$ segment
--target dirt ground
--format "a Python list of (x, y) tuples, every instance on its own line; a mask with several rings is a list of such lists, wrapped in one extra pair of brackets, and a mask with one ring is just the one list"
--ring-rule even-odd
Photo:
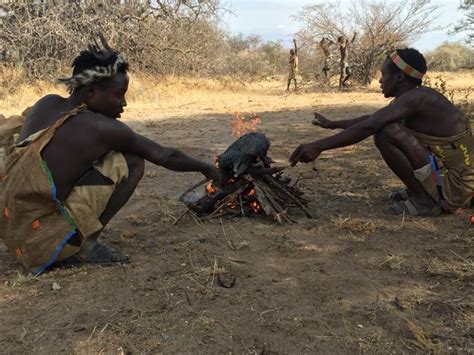
[[(400, 185), (382, 161), (372, 142), (369, 138), (357, 145), (324, 153), (314, 164), (299, 165), (285, 172), (294, 179), (301, 177), (300, 184), (310, 201), (309, 207), (318, 217), (310, 220), (299, 211), (291, 211), (299, 223), (279, 225), (264, 217), (223, 219), (203, 222), (190, 213), (176, 222), (186, 209), (178, 200), (178, 195), (202, 178), (197, 174), (174, 173), (147, 163), (145, 175), (132, 199), (106, 228), (102, 239), (130, 255), (133, 263), (111, 267), (89, 266), (71, 269), (56, 269), (37, 277), (27, 275), (0, 245), (0, 348), (2, 353), (120, 353), (201, 353), (269, 354), (324, 353), (474, 353), (473, 243), (474, 229), (467, 220), (472, 210), (432, 219), (386, 215), (383, 210), (389, 206), (388, 193)], [(240, 89), (185, 87), (179, 89), (167, 84), (157, 86), (156, 91), (141, 92), (140, 81), (131, 87), (131, 99), (124, 121), (139, 132), (163, 144), (177, 147), (192, 155), (209, 161), (233, 141), (230, 122), (235, 112), (256, 113), (263, 119), (258, 129), (269, 137), (272, 143), (269, 154), (282, 166), (297, 144), (326, 136), (332, 133), (309, 125), (314, 109), (333, 118), (347, 118), (369, 113), (387, 103), (376, 87), (341, 93), (331, 92), (284, 94), (284, 82), (257, 83)], [(235, 278), (235, 286), (222, 288)], [(0, 110), (13, 111), (12, 107), (0, 106)], [(53, 282), (61, 288), (52, 290)], [(472, 75), (466, 79), (472, 85)]]

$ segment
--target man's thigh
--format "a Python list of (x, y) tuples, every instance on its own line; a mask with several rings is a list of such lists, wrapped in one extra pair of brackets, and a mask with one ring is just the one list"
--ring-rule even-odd
[(429, 157), (430, 153), (429, 149), (425, 146), (407, 129), (399, 123), (395, 122), (388, 125), (381, 129), (374, 137), (377, 144), (391, 144), (397, 147), (407, 158), (415, 169), (421, 168), (429, 163)]
[(102, 229), (102, 225), (99, 219), (106, 207), (118, 184), (127, 179), (129, 172), (127, 162), (123, 154), (118, 152), (113, 152), (100, 160), (96, 162), (83, 176), (74, 187), (66, 200), (64, 204), (80, 231), (82, 235), (86, 237)]

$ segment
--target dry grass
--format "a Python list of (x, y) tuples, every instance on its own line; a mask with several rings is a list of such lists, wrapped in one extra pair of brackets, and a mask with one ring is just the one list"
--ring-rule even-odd
[[(319, 92), (310, 90), (305, 92), (285, 94), (285, 78), (281, 77), (270, 81), (264, 80), (246, 83), (232, 77), (208, 78), (194, 78), (173, 76), (159, 77), (137, 73), (131, 73), (129, 90), (127, 94), (128, 106), (125, 118), (133, 118), (152, 111), (155, 119), (160, 119), (156, 115), (180, 117), (192, 114), (206, 114), (218, 112), (225, 112), (231, 114), (267, 110), (271, 111), (286, 110), (304, 106), (313, 107), (317, 110), (323, 111), (327, 105), (363, 102), (371, 106), (379, 106), (387, 102), (380, 93), (377, 79), (368, 88), (356, 88), (349, 92), (339, 93), (333, 88), (324, 92)], [(53, 82), (40, 81), (33, 83), (26, 83), (21, 73), (17, 71), (3, 71), (3, 87), (0, 91), (0, 113), (7, 115), (18, 114), (25, 108), (31, 105), (44, 95), (51, 93), (67, 96), (65, 88)], [(448, 88), (456, 91), (459, 99), (467, 88), (473, 86), (474, 80), (474, 75), (468, 71), (458, 73), (429, 73), (434, 78), (440, 74), (446, 80)]]
[(417, 341), (414, 342), (421, 350), (436, 354), (444, 353), (445, 348), (443, 344), (439, 342), (433, 342), (430, 337), (423, 328), (423, 327), (414, 323), (410, 321), (407, 321), (408, 328)]
[(376, 232), (378, 225), (374, 221), (367, 219), (348, 217), (344, 218), (340, 216), (332, 219), (332, 224), (340, 228), (354, 232), (366, 234), (372, 234)]
[(382, 261), (379, 265), (391, 270), (397, 269), (401, 269), (402, 265), (404, 264), (406, 260), (404, 257), (395, 255), (388, 255), (385, 260)]
[[(474, 279), (474, 269), (472, 261), (461, 257), (456, 253), (453, 258), (450, 258), (443, 260), (437, 257), (435, 257), (429, 261), (429, 263), (426, 269), (426, 272), (431, 275), (437, 275), (442, 276), (453, 277), (457, 279)], [(452, 250), (451, 253), (454, 253)]]

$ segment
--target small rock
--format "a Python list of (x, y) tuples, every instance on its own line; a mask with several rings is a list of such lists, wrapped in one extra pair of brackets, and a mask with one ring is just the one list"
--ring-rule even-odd
[(235, 285), (236, 281), (236, 277), (229, 275), (224, 274), (222, 275), (218, 275), (217, 280), (217, 284), (222, 287), (225, 288), (233, 288)]
[(60, 290), (61, 288), (61, 287), (57, 282), (53, 282), (52, 286), (52, 290)]
[(361, 324), (357, 324), (357, 327), (362, 329), (363, 327), (363, 325)]

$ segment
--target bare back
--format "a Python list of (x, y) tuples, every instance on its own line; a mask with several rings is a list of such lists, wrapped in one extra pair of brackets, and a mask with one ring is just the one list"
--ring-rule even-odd
[(349, 42), (346, 38), (344, 42), (345, 43), (340, 43), (339, 46), (341, 62), (345, 62), (347, 60), (349, 48)]
[[(42, 151), (42, 156), (52, 173), (57, 189), (58, 197), (61, 201), (66, 198), (73, 187), (77, 182), (91, 166), (93, 162), (110, 152), (110, 147), (103, 143), (98, 133), (98, 126), (102, 120), (108, 120), (108, 125), (114, 121), (121, 125), (118, 121), (90, 111), (84, 111), (66, 121), (63, 126), (59, 128), (50, 142)], [(51, 126), (67, 112), (75, 108), (67, 100), (57, 95), (49, 95), (36, 103), (26, 118), (24, 126), (20, 134), (19, 141), (43, 129)]]
[(45, 128), (52, 126), (62, 115), (65, 112), (71, 111), (74, 107), (64, 98), (58, 95), (47, 95), (39, 100), (31, 109), (28, 113), (18, 139), (17, 141), (21, 141), (25, 139), (29, 136)]
[[(462, 112), (453, 105), (448, 99), (438, 92), (428, 87), (419, 87), (407, 92), (392, 102), (396, 105), (398, 101), (404, 101), (404, 105), (413, 105), (415, 108), (412, 115), (404, 119), (405, 126), (414, 131), (433, 136), (440, 137), (449, 137), (461, 133), (466, 130), (466, 120)], [(408, 94), (409, 98), (404, 97)]]
[(322, 50), (325, 57), (326, 57), (330, 56), (330, 47), (332, 43), (331, 41), (326, 39), (327, 38), (323, 38), (320, 42), (320, 47)]

